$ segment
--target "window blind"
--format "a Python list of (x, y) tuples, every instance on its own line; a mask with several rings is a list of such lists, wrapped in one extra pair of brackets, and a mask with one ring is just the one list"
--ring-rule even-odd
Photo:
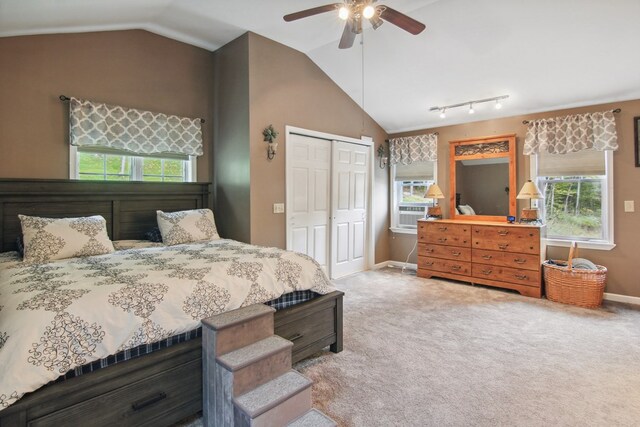
[(396, 164), (395, 181), (411, 181), (434, 180), (434, 161), (427, 161), (425, 162), (415, 162), (405, 165), (400, 163)]
[(189, 156), (181, 154), (175, 153), (146, 154), (139, 154), (124, 150), (113, 149), (105, 147), (78, 147), (78, 152), (84, 153), (101, 154), (122, 156), (133, 156), (147, 158), (157, 158), (161, 159), (182, 160), (189, 160)]
[(550, 154), (543, 151), (538, 154), (538, 175), (550, 177), (567, 176), (585, 176), (606, 175), (605, 151), (583, 150), (582, 151), (564, 154)]

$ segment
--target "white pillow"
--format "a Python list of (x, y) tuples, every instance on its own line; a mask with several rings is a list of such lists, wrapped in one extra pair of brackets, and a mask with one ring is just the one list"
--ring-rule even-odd
[(461, 213), (458, 208), (455, 208), (456, 215), (461, 215)]
[(476, 214), (472, 207), (468, 205), (459, 205), (458, 208), (462, 215), (476, 215)]
[(54, 260), (77, 257), (82, 257), (106, 254), (114, 252), (114, 248), (106, 230), (106, 220), (100, 215), (87, 217), (71, 218), (45, 218), (22, 215), (18, 215), (20, 219), (24, 242), (24, 261), (31, 263), (43, 263)]
[(220, 239), (215, 224), (213, 213), (210, 209), (199, 209), (195, 210), (191, 210), (168, 213), (158, 210), (157, 213), (157, 220), (164, 244), (170, 246), (185, 243), (216, 240)]

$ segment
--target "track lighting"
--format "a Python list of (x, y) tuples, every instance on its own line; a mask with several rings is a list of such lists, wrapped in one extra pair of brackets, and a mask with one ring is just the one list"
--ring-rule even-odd
[(365, 19), (369, 19), (373, 17), (375, 13), (375, 8), (370, 4), (363, 9), (362, 14)]
[(467, 101), (455, 104), (448, 105), (442, 106), (435, 106), (430, 108), (429, 111), (437, 111), (441, 114), (438, 115), (443, 119), (446, 118), (446, 110), (453, 108), (462, 107), (468, 106), (468, 114), (474, 114), (475, 110), (474, 105), (489, 102), (495, 101), (495, 109), (498, 110), (502, 108), (501, 100), (509, 98), (509, 95), (502, 95), (498, 96), (489, 98), (474, 100)]
[(338, 14), (339, 18), (343, 20), (347, 20), (348, 19), (350, 15), (350, 11), (348, 7), (346, 6), (341, 6), (339, 9)]

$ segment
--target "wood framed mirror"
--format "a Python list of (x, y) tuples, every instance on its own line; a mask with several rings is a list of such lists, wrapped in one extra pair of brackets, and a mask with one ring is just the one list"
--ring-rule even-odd
[(449, 187), (450, 195), (450, 218), (457, 219), (495, 221), (506, 221), (506, 216), (516, 216), (516, 197), (517, 193), (516, 182), (516, 134), (509, 134), (478, 138), (450, 141), (450, 183)]

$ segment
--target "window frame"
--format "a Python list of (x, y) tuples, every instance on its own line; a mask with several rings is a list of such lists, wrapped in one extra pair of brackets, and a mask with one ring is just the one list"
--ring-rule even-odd
[[(131, 157), (131, 173), (129, 182), (147, 182), (164, 183), (165, 181), (143, 181), (143, 163), (144, 157), (127, 154), (121, 154)], [(69, 178), (75, 180), (80, 180), (78, 147), (74, 146), (70, 146)], [(197, 182), (197, 156), (189, 156), (189, 159), (185, 161), (185, 167), (184, 182)], [(93, 182), (117, 182), (115, 181), (101, 181), (97, 180)], [(179, 183), (174, 181), (166, 181), (169, 183)]]
[[(603, 225), (606, 238), (603, 240), (585, 240), (578, 238), (574, 239), (568, 238), (549, 238), (545, 239), (546, 244), (550, 246), (569, 247), (573, 241), (578, 242), (578, 246), (585, 249), (610, 250), (616, 246), (614, 242), (614, 188), (613, 151), (609, 150), (604, 150), (605, 160), (605, 173), (604, 184), (602, 187), (603, 216)], [(530, 155), (530, 179), (539, 186), (538, 163), (538, 155)], [(540, 200), (532, 200), (532, 207), (538, 207), (542, 212), (542, 217), (545, 218), (545, 212), (544, 199)]]
[[(395, 178), (396, 174), (396, 165), (394, 164), (389, 167), (390, 171), (389, 175), (390, 179), (389, 183), (390, 195), (390, 205), (391, 209), (390, 222), (390, 230), (395, 233), (417, 235), (417, 227), (403, 226), (399, 225), (399, 202), (398, 200), (399, 196), (397, 191)], [(433, 182), (437, 185), (438, 169), (438, 161), (432, 161), (433, 165)], [(424, 214), (426, 215), (426, 206)]]

